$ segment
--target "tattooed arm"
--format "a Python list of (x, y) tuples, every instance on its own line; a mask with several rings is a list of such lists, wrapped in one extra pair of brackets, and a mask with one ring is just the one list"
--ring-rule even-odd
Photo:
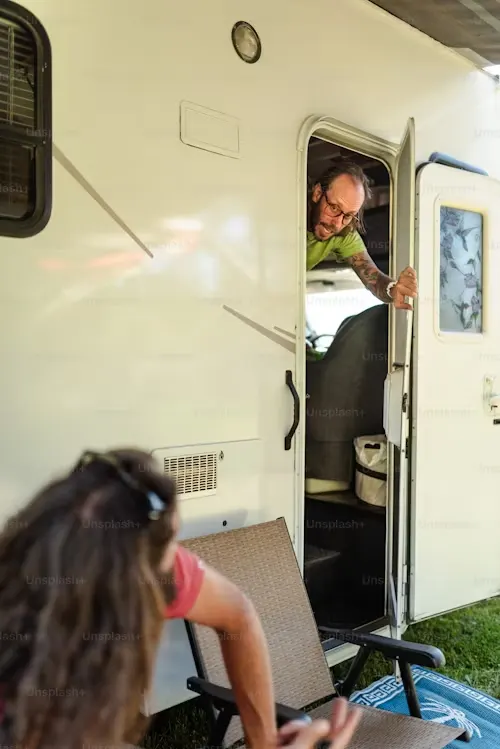
[(394, 280), (381, 272), (365, 250), (346, 258), (347, 263), (351, 266), (368, 290), (383, 303), (393, 303), (396, 309), (412, 310), (412, 305), (405, 301), (406, 297), (413, 299), (418, 296), (418, 287), (416, 274), (414, 269), (408, 266), (403, 270), (390, 290), (390, 296), (387, 292), (388, 284)]
[(385, 303), (390, 303), (394, 300), (388, 295), (386, 291), (388, 284), (394, 280), (380, 271), (375, 264), (366, 250), (346, 258), (346, 262), (351, 266), (365, 286), (370, 291), (380, 300)]

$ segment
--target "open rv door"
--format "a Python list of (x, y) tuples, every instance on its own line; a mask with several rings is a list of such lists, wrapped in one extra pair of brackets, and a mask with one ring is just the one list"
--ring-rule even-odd
[[(393, 478), (389, 488), (389, 503), (392, 508), (389, 517), (388, 532), (390, 541), (388, 545), (389, 560), (388, 589), (388, 603), (392, 636), (400, 639), (405, 615), (406, 577), (405, 553), (406, 549), (408, 490), (408, 467), (407, 442), (409, 427), (409, 393), (413, 311), (396, 310), (391, 304), (389, 317), (390, 331), (389, 372), (385, 383), (384, 424), (388, 442), (389, 464)], [(414, 120), (410, 117), (395, 163), (394, 201), (392, 231), (392, 259), (391, 276), (396, 279), (405, 267), (414, 265), (415, 166), (415, 133)]]
[(410, 531), (410, 580), (409, 613), (411, 621), (418, 621), (497, 595), (500, 591), (500, 510), (498, 478), (500, 467), (500, 397), (495, 397), (500, 391), (500, 297), (495, 284), (500, 276), (500, 182), (486, 176), (430, 162), (420, 169), (417, 181), (417, 224), (416, 255), (419, 284), (419, 299), (415, 309), (412, 426), (412, 485)]

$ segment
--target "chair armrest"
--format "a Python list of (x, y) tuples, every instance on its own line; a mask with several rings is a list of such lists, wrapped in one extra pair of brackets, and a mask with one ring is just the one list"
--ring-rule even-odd
[(433, 646), (393, 639), (377, 635), (360, 633), (347, 630), (332, 629), (325, 627), (318, 627), (320, 631), (338, 640), (366, 647), (368, 650), (378, 652), (390, 659), (398, 659), (414, 665), (431, 668), (439, 668), (445, 665), (445, 657), (441, 650)]
[[(190, 677), (187, 681), (187, 688), (201, 695), (208, 696), (216, 708), (220, 710), (225, 709), (229, 709), (235, 716), (238, 712), (237, 704), (231, 689), (214, 684), (199, 677)], [(310, 724), (312, 718), (302, 711), (275, 702), (277, 721), (280, 726), (292, 720), (300, 720)]]

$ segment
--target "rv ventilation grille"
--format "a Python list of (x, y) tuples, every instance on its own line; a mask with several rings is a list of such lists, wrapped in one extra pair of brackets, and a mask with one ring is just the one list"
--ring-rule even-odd
[(191, 497), (215, 493), (217, 486), (217, 457), (216, 453), (198, 454), (164, 458), (164, 471), (175, 481), (179, 497)]

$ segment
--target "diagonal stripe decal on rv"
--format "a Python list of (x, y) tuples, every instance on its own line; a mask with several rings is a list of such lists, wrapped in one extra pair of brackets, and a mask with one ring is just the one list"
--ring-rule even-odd
[(296, 339), (296, 334), (288, 331), (277, 326), (273, 326), (273, 329), (293, 339)]
[(273, 342), (281, 346), (292, 353), (295, 353), (296, 349), (296, 345), (290, 341), (286, 340), (277, 334), (231, 308), (224, 304), (222, 308), (259, 333)]
[(52, 147), (54, 157), (61, 165), (84, 189), (105, 211), (112, 219), (116, 223), (122, 228), (143, 251), (151, 257), (153, 257), (153, 253), (149, 249), (132, 231), (127, 225), (92, 186), (79, 171), (74, 165), (60, 150), (54, 143)]

